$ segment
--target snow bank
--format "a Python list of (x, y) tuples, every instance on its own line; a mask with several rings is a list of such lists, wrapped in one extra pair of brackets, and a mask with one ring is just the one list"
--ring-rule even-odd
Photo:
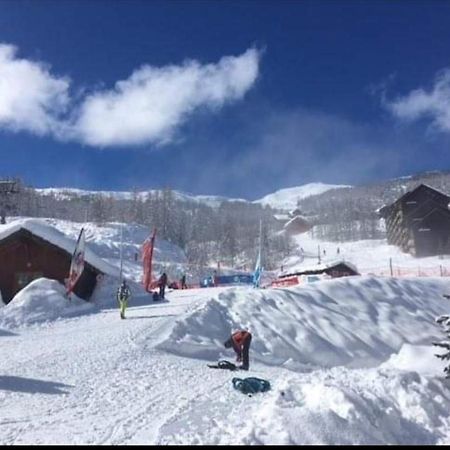
[(247, 444), (298, 445), (306, 444), (323, 445), (356, 445), (369, 444), (373, 445), (400, 444), (427, 444), (448, 443), (450, 393), (445, 383), (439, 380), (428, 379), (413, 372), (400, 373), (383, 370), (368, 369), (362, 370), (349, 370), (341, 368), (327, 371), (320, 371), (300, 377), (288, 375), (279, 384), (271, 394), (267, 396), (254, 412), (246, 426), (236, 429), (237, 433), (232, 441)]
[(54, 320), (58, 318), (76, 315), (92, 310), (93, 306), (72, 294), (70, 302), (65, 296), (65, 287), (57, 281), (44, 278), (40, 278), (33, 281), (23, 289), (17, 293), (13, 299), (4, 307), (0, 309), (0, 324), (7, 327), (15, 327)]
[(444, 376), (444, 368), (448, 365), (448, 361), (443, 361), (435, 356), (438, 353), (442, 353), (437, 347), (430, 345), (416, 346), (408, 344), (404, 344), (398, 353), (393, 355), (379, 367), (383, 368), (394, 369), (405, 371), (412, 371), (420, 373), (424, 375), (442, 377)]
[(239, 328), (249, 329), (253, 335), (251, 358), (272, 365), (280, 365), (295, 370), (344, 365), (352, 367), (370, 367), (386, 360), (406, 343), (430, 345), (433, 340), (440, 338), (441, 332), (434, 319), (450, 309), (450, 303), (441, 297), (448, 284), (441, 279), (387, 279), (372, 277), (348, 277), (340, 279), (318, 282), (288, 289), (231, 289), (198, 306), (177, 321), (168, 338), (159, 344), (161, 348), (179, 355), (208, 359), (214, 359), (225, 356), (232, 357), (223, 347), (223, 343), (232, 331)]

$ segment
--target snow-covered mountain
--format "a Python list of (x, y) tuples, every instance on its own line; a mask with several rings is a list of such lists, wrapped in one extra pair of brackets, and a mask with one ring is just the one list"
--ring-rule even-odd
[(352, 187), (347, 185), (336, 185), (320, 183), (311, 183), (301, 186), (282, 189), (275, 192), (255, 201), (254, 203), (259, 203), (263, 205), (268, 205), (276, 209), (291, 210), (295, 209), (297, 205), (297, 201), (314, 195), (318, 195), (333, 189)]
[[(53, 195), (62, 200), (88, 196), (99, 195), (107, 197), (111, 197), (117, 200), (131, 200), (136, 196), (142, 200), (145, 200), (149, 194), (153, 195), (162, 191), (153, 189), (150, 190), (134, 192), (130, 191), (101, 191), (87, 190), (72, 188), (39, 188), (35, 191), (43, 195)], [(249, 202), (243, 199), (228, 198), (223, 196), (203, 195), (194, 195), (175, 190), (171, 192), (177, 200), (188, 202), (203, 203), (212, 207), (218, 207), (223, 201), (244, 202)]]
[[(230, 198), (222, 196), (204, 195), (194, 195), (178, 191), (172, 191), (177, 200), (189, 202), (203, 203), (212, 207), (218, 207), (223, 201), (255, 203), (270, 206), (277, 209), (291, 210), (295, 208), (297, 204), (297, 200), (311, 196), (321, 194), (332, 189), (351, 187), (346, 185), (336, 185), (320, 183), (310, 183), (305, 185), (283, 189), (279, 190), (264, 197), (253, 201), (237, 198)], [(43, 195), (54, 195), (60, 199), (69, 199), (79, 197), (96, 195), (109, 196), (118, 200), (131, 200), (136, 195), (143, 200), (150, 194), (154, 194), (162, 191), (154, 190), (140, 191), (136, 193), (129, 191), (101, 191), (85, 190), (73, 188), (41, 188), (35, 190)]]

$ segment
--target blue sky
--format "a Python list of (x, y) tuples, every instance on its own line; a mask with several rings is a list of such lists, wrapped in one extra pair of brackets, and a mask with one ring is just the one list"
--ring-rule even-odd
[(29, 186), (42, 187), (67, 186), (88, 189), (121, 190), (169, 187), (195, 194), (210, 194), (255, 199), (282, 188), (314, 182), (345, 184), (364, 184), (427, 170), (448, 170), (450, 166), (450, 2), (440, 1), (190, 1), (79, 0), (43, 1), (0, 0), (0, 176), (21, 176)]

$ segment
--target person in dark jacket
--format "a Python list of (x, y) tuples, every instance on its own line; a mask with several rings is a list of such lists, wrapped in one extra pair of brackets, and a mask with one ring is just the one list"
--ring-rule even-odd
[(159, 279), (158, 283), (159, 287), (159, 293), (160, 299), (164, 299), (165, 292), (165, 288), (167, 284), (167, 276), (165, 272), (164, 272)]
[(232, 347), (235, 352), (237, 356), (237, 362), (242, 362), (242, 365), (238, 368), (245, 370), (249, 370), (249, 350), (251, 342), (252, 337), (251, 333), (245, 330), (238, 330), (232, 334), (228, 340), (224, 342), (225, 349)]
[(180, 288), (183, 289), (187, 289), (186, 279), (186, 275), (184, 274), (183, 274), (180, 281)]

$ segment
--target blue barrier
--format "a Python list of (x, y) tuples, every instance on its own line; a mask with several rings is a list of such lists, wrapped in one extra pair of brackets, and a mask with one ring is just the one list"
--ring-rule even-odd
[(208, 287), (226, 285), (231, 285), (236, 284), (234, 285), (245, 284), (253, 284), (253, 274), (239, 274), (235, 275), (227, 275), (219, 276), (215, 277), (217, 283), (214, 283), (214, 276), (207, 277), (200, 281), (200, 287)]

